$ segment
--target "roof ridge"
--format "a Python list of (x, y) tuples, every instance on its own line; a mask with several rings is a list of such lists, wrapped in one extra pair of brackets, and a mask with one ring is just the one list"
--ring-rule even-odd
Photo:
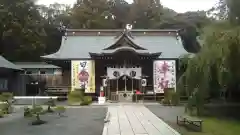
[[(126, 42), (130, 42), (129, 47), (131, 47), (135, 49), (138, 48), (140, 50), (147, 50), (147, 49), (142, 47), (138, 44), (137, 44), (133, 41), (134, 37), (132, 36), (130, 31), (126, 30), (123, 32), (121, 32), (123, 33), (119, 35), (115, 38), (117, 39), (114, 44), (112, 44), (105, 48), (102, 49), (104, 50), (108, 50), (112, 48), (116, 49), (115, 47), (119, 48), (118, 47), (120, 46), (117, 47), (117, 43), (120, 42), (121, 39), (126, 40), (130, 40)], [(127, 39), (124, 38), (126, 37)]]
[[(126, 29), (66, 29), (66, 32), (93, 32), (100, 31), (104, 31), (109, 32), (107, 31), (111, 32), (110, 31), (118, 32), (122, 32)], [(143, 31), (148, 32), (152, 32), (150, 31), (155, 32), (177, 32), (181, 30), (182, 29), (132, 29), (128, 31), (137, 32), (142, 32), (140, 31), (145, 32)]]

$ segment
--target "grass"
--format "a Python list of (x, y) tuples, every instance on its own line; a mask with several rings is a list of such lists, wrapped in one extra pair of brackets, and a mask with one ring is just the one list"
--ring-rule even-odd
[(240, 130), (240, 122), (238, 121), (227, 119), (208, 118), (207, 118), (201, 118), (203, 121), (203, 131), (201, 132), (194, 132), (190, 131), (183, 127), (180, 127), (175, 124), (169, 124), (171, 125), (182, 135), (234, 135), (239, 134)]

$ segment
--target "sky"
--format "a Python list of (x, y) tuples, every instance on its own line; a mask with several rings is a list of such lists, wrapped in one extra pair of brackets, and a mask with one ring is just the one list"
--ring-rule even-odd
[[(207, 10), (214, 6), (218, 0), (160, 0), (162, 5), (171, 9), (175, 10), (176, 12), (183, 13), (189, 11)], [(57, 2), (63, 4), (72, 4), (77, 0), (38, 0), (38, 4), (42, 4), (47, 5)], [(125, 0), (130, 3), (134, 0)]]

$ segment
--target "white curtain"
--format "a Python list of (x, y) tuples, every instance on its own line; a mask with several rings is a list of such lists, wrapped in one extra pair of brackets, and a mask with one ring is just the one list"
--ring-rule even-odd
[(107, 68), (107, 75), (109, 78), (110, 79), (117, 79), (116, 76), (113, 75), (117, 72), (119, 73), (119, 77), (124, 76), (124, 75), (129, 76), (131, 77), (131, 73), (135, 74), (134, 75), (133, 78), (136, 79), (141, 79), (142, 73), (142, 69), (140, 68)]

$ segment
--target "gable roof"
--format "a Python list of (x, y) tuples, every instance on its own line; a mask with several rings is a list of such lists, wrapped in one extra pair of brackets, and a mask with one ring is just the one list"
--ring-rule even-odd
[(50, 64), (43, 62), (17, 62), (15, 63), (19, 68), (26, 69), (59, 69), (60, 67)]
[(0, 55), (0, 68), (10, 69), (15, 70), (23, 70), (17, 66), (9, 61), (5, 59), (5, 58)]
[(117, 39), (115, 43), (113, 45), (107, 46), (109, 47), (102, 49), (105, 50), (111, 50), (116, 49), (120, 47), (120, 48), (123, 47), (130, 47), (134, 49), (141, 50), (148, 50), (136, 44), (132, 41), (133, 38), (130, 32), (129, 31), (125, 31), (119, 35), (116, 39)]
[[(78, 59), (91, 58), (90, 53), (105, 53), (109, 51), (114, 51), (109, 49), (116, 49), (116, 42), (120, 39), (115, 37), (124, 30), (81, 30), (68, 30), (66, 36), (62, 38), (62, 43), (60, 49), (56, 53), (44, 56), (41, 58), (54, 59), (67, 60)], [(183, 55), (188, 53), (184, 48), (180, 37), (178, 37), (177, 30), (130, 30), (131, 34), (134, 38), (128, 37), (132, 43), (129, 47), (134, 47), (133, 45), (143, 48), (136, 51), (140, 52), (155, 53), (161, 52), (160, 58), (178, 58)], [(112, 46), (114, 48), (108, 48)]]

